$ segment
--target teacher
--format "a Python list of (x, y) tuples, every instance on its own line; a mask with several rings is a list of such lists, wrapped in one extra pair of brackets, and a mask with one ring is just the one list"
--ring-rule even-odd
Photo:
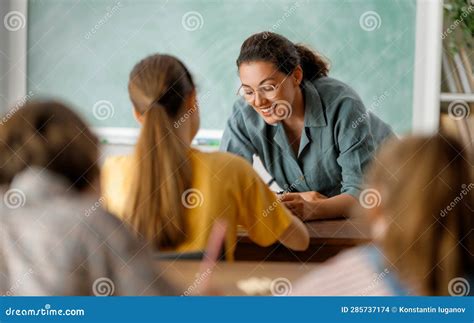
[(241, 85), (238, 91), (240, 98), (235, 102), (232, 115), (227, 122), (220, 149), (239, 155), (252, 162), (254, 154), (258, 156), (266, 169), (285, 192), (281, 197), (282, 202), (296, 215), (303, 220), (323, 219), (347, 216), (359, 197), (363, 172), (379, 144), (393, 133), (389, 126), (373, 114), (367, 111), (357, 92), (341, 81), (328, 77), (329, 67), (323, 58), (305, 46), (293, 43), (283, 36), (270, 32), (263, 32), (252, 35), (242, 44), (237, 63)]

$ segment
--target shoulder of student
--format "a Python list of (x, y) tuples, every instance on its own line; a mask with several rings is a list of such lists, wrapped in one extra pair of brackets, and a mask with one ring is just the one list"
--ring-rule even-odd
[(218, 151), (214, 152), (204, 152), (195, 150), (196, 160), (200, 163), (205, 163), (205, 165), (213, 170), (217, 174), (221, 174), (227, 178), (230, 176), (234, 177), (235, 176), (240, 178), (243, 176), (253, 176), (255, 172), (252, 166), (248, 161), (241, 157), (237, 155), (230, 153)]
[(127, 167), (133, 160), (132, 155), (117, 155), (113, 156), (110, 156), (106, 158), (103, 164), (103, 169), (114, 168), (118, 168)]
[(41, 204), (27, 205), (18, 210), (11, 210), (10, 224), (12, 228), (18, 227), (27, 232), (35, 232), (37, 236), (44, 236), (44, 239), (36, 239), (39, 241), (47, 241), (48, 236), (54, 240), (61, 240), (64, 247), (63, 250), (69, 250), (69, 248), (80, 249), (96, 248), (104, 243), (110, 243), (110, 245), (116, 245), (118, 249), (124, 244), (129, 242), (131, 235), (129, 228), (116, 217), (106, 212), (102, 207), (103, 202), (101, 196), (90, 196), (86, 197), (78, 194), (71, 193), (71, 194), (62, 195)]

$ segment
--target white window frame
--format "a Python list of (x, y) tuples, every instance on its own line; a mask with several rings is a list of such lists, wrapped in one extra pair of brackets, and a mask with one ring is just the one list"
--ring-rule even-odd
[(416, 11), (416, 34), (414, 72), (414, 82), (412, 118), (412, 133), (417, 134), (432, 134), (437, 132), (439, 128), (440, 110), (441, 59), (442, 49), (443, 7), (443, 0), (418, 0)]
[[(0, 13), (0, 107), (0, 112), (4, 113), (13, 108), (16, 103), (26, 97), (27, 91), (27, 16), (28, 0), (1, 0)], [(17, 16), (22, 18), (24, 23), (21, 28), (12, 30), (6, 29), (5, 17), (15, 11)]]

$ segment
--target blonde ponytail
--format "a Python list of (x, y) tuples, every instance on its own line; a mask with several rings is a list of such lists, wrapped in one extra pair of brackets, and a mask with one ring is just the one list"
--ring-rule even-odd
[(153, 241), (157, 248), (163, 249), (175, 247), (184, 241), (186, 237), (183, 217), (185, 209), (181, 201), (181, 196), (190, 185), (191, 173), (188, 164), (188, 147), (174, 134), (172, 124), (162, 106), (155, 104), (145, 113), (143, 127), (136, 146), (135, 158), (137, 170), (132, 186), (131, 207), (128, 220), (148, 241)]
[(130, 74), (129, 90), (130, 96), (135, 109), (143, 118), (143, 126), (135, 149), (135, 166), (128, 205), (129, 209), (126, 213), (126, 218), (132, 226), (158, 249), (174, 248), (185, 241), (187, 230), (184, 217), (186, 210), (182, 202), (182, 197), (186, 189), (191, 186), (192, 174), (189, 159), (189, 147), (177, 134), (173, 124), (184, 106), (185, 99), (194, 92), (194, 86), (191, 76), (182, 63), (175, 58), (170, 56), (157, 54), (146, 58), (137, 64)]

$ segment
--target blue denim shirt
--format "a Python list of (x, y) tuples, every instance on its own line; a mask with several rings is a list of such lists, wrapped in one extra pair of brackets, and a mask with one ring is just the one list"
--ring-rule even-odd
[(241, 156), (251, 162), (254, 154), (258, 155), (267, 171), (274, 177), (279, 186), (287, 190), (298, 192), (309, 191), (317, 191), (329, 197), (344, 193), (349, 194), (357, 198), (361, 189), (361, 183), (364, 169), (370, 161), (376, 149), (381, 142), (394, 134), (389, 126), (365, 108), (363, 103), (355, 91), (343, 82), (329, 77), (323, 77), (312, 82), (306, 81), (302, 83), (302, 87), (305, 103), (304, 129), (302, 131), (298, 154), (294, 153), (281, 123), (274, 126), (267, 124), (250, 105), (242, 99), (235, 102), (232, 115), (228, 120), (221, 144), (221, 149)]

